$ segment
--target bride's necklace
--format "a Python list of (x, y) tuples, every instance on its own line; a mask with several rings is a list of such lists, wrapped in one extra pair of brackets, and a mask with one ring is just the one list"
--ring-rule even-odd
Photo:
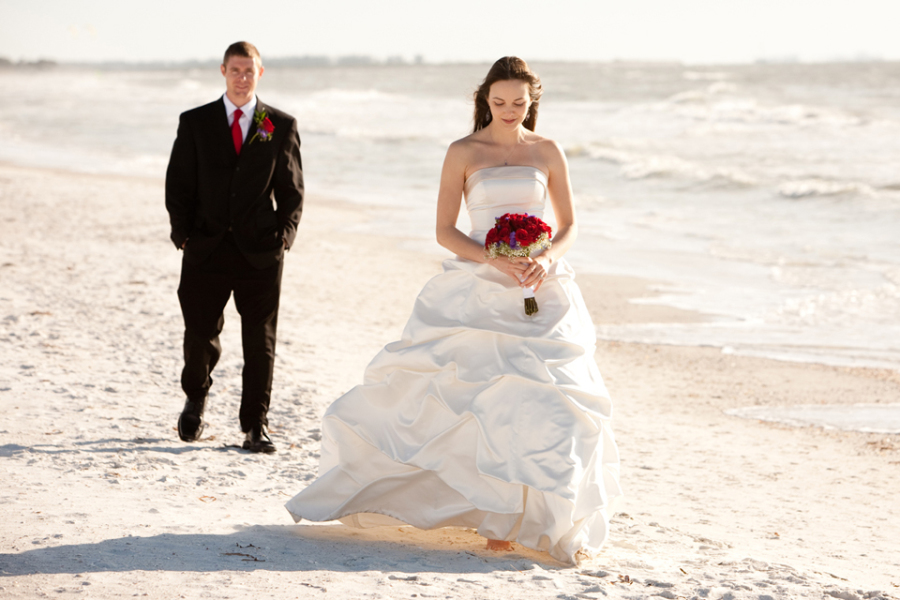
[(519, 139), (517, 139), (512, 148), (503, 161), (504, 166), (508, 166), (509, 164), (509, 160), (512, 155), (516, 150), (520, 144), (521, 143)]
[(504, 159), (504, 165), (508, 167), (508, 161), (517, 148), (519, 144), (518, 140), (513, 146), (512, 150), (509, 153)]

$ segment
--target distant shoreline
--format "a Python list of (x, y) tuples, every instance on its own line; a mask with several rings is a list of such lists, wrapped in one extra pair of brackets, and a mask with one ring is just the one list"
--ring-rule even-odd
[[(489, 65), (491, 61), (428, 61), (420, 54), (410, 59), (399, 55), (382, 58), (365, 55), (328, 56), (323, 54), (285, 57), (266, 57), (265, 66), (304, 68), (367, 67), (373, 68), (423, 66), (432, 67), (468, 65)], [(119, 70), (168, 70), (217, 68), (222, 61), (217, 58), (184, 60), (178, 61), (156, 60), (142, 61), (138, 60), (92, 61), (67, 62), (50, 59), (22, 60), (14, 61), (0, 56), (0, 72), (7, 70), (37, 70), (63, 68), (81, 68)], [(754, 61), (730, 63), (694, 63), (677, 61), (616, 59), (608, 60), (560, 60), (536, 58), (528, 61), (536, 65), (559, 64), (650, 66), (672, 67), (678, 64), (686, 68), (716, 68), (729, 67), (734, 68), (773, 65), (792, 65), (812, 67), (853, 64), (900, 64), (898, 60), (881, 59), (876, 57), (854, 60), (802, 61), (794, 58), (776, 59), (759, 59)]]

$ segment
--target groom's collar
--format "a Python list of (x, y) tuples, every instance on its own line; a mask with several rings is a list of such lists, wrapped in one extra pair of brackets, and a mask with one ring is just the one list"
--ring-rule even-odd
[(230, 116), (236, 109), (240, 108), (243, 114), (252, 117), (256, 108), (258, 102), (258, 98), (255, 94), (249, 102), (242, 106), (238, 107), (228, 98), (227, 94), (223, 94), (222, 99), (226, 109), (226, 116), (230, 117)]

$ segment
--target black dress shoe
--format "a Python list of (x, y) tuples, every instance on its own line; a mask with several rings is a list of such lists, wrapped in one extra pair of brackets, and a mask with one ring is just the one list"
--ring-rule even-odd
[(242, 448), (255, 453), (272, 453), (276, 452), (276, 448), (269, 437), (265, 425), (260, 425), (253, 428), (246, 433), (246, 438), (243, 444)]
[(206, 426), (205, 422), (202, 418), (206, 401), (206, 397), (200, 400), (194, 400), (188, 399), (185, 404), (183, 411), (178, 420), (178, 432), (181, 440), (187, 442), (193, 442), (198, 440)]

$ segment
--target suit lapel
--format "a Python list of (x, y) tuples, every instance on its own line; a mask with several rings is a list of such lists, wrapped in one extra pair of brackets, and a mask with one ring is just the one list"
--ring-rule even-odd
[(223, 149), (223, 157), (226, 163), (232, 164), (237, 158), (237, 154), (234, 148), (234, 143), (231, 134), (231, 129), (228, 123), (228, 117), (226, 108), (223, 100), (221, 97), (216, 104), (216, 109), (213, 121), (213, 127), (216, 133), (216, 137), (220, 139), (220, 144)]

